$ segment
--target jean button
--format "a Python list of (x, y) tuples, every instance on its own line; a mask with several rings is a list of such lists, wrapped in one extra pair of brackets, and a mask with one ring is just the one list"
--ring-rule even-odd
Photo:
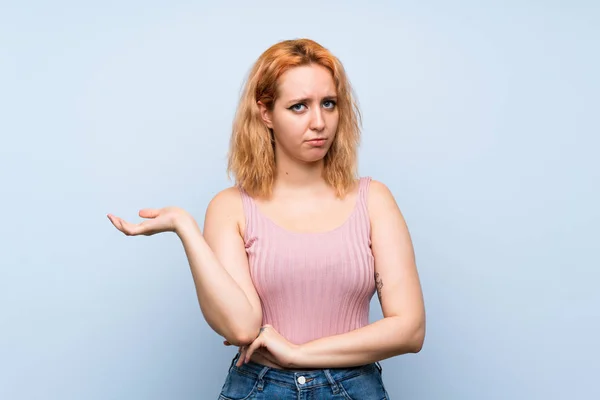
[(301, 384), (301, 385), (306, 383), (306, 378), (303, 376), (301, 376), (297, 378), (298, 383)]

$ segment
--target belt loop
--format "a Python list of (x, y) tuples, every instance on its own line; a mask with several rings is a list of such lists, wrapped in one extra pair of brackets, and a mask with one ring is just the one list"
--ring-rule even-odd
[(329, 369), (324, 369), (323, 371), (332, 388), (333, 392), (333, 394), (338, 394), (339, 392), (339, 388), (337, 383), (332, 376)]
[(378, 369), (380, 374), (382, 374), (382, 368), (381, 364), (377, 361), (376, 360), (375, 364), (377, 368)]
[(260, 391), (262, 391), (264, 386), (264, 379), (263, 379), (265, 375), (269, 370), (270, 368), (266, 366), (265, 366), (261, 371), (258, 376), (258, 382), (257, 389)]

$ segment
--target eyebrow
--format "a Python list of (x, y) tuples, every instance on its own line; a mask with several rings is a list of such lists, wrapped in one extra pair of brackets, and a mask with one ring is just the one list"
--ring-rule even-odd
[[(311, 101), (311, 99), (309, 98), (300, 98), (296, 99), (293, 99), (286, 102), (286, 104), (291, 105), (299, 103), (306, 103)], [(323, 96), (322, 100), (337, 100), (337, 95), (329, 95), (324, 97)]]

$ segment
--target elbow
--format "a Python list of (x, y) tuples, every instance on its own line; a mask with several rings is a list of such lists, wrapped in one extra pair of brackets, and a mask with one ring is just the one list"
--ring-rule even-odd
[(226, 337), (226, 340), (233, 345), (238, 346), (246, 346), (250, 344), (255, 340), (258, 335), (260, 328), (260, 323), (253, 321), (249, 321), (249, 323), (242, 325), (233, 326), (231, 330)]
[(226, 340), (232, 345), (240, 347), (250, 345), (254, 341), (257, 336), (256, 332), (252, 334), (248, 331), (236, 331), (226, 337)]
[(419, 353), (423, 348), (425, 337), (425, 323), (424, 319), (419, 318), (415, 318), (410, 320), (404, 320), (399, 328), (398, 341), (395, 350), (394, 355), (398, 355), (410, 353)]
[(418, 353), (422, 350), (424, 342), (424, 336), (415, 339), (411, 345), (411, 348), (410, 353)]
[(422, 349), (424, 344), (425, 336), (425, 322), (419, 324), (414, 331), (413, 335), (411, 336), (410, 345), (410, 353), (419, 353)]

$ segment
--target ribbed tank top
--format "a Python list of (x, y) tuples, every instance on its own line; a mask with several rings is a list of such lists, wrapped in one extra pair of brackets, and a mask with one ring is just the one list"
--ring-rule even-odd
[(300, 344), (323, 337), (344, 333), (367, 325), (369, 317), (369, 303), (375, 291), (374, 272), (374, 259), (371, 251), (370, 224), (367, 207), (367, 193), (371, 178), (365, 176), (359, 180), (359, 188), (356, 203), (350, 216), (338, 227), (324, 233), (303, 233), (290, 231), (278, 225), (260, 211), (251, 196), (240, 187), (245, 217), (244, 241), (249, 263), (251, 277), (262, 304), (263, 324), (270, 324), (291, 343)]

